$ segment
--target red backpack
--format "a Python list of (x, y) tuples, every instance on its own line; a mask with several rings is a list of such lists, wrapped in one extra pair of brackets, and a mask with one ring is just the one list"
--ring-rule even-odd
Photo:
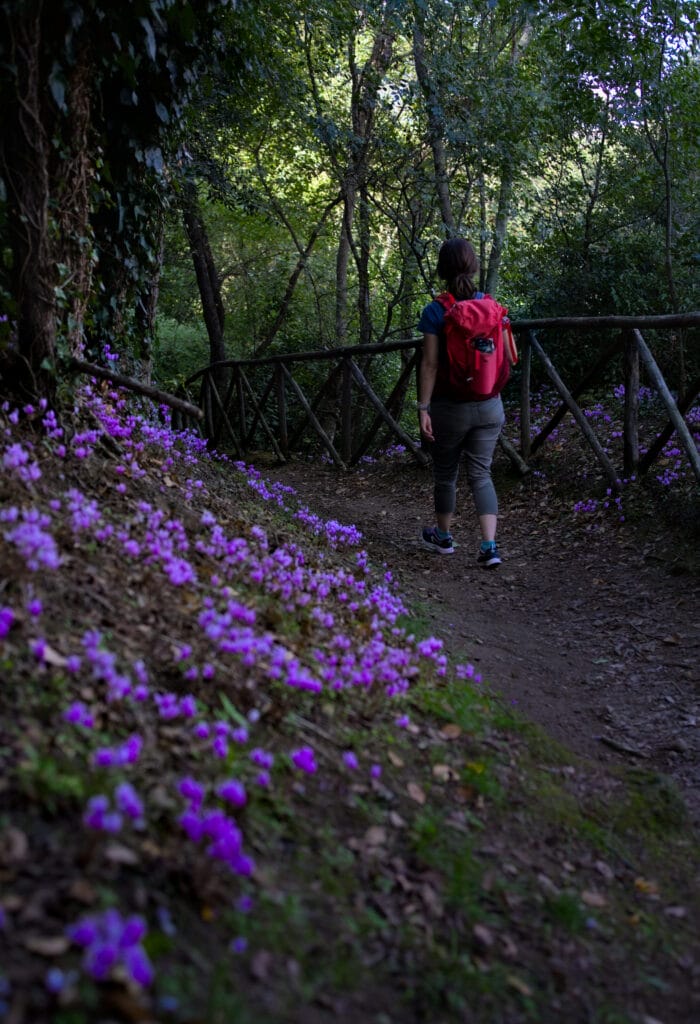
[(498, 395), (510, 377), (510, 365), (518, 361), (507, 309), (488, 296), (478, 292), (473, 299), (457, 301), (446, 291), (435, 298), (445, 309), (444, 325), (447, 353), (447, 371), (443, 383), (454, 401), (479, 401)]

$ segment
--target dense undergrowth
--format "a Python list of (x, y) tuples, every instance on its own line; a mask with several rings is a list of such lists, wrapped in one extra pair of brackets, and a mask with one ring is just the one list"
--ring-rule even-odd
[[(271, 484), (253, 467), (210, 452), (192, 433), (173, 434), (160, 416), (132, 405), (122, 393), (92, 385), (62, 422), (42, 409), (3, 410), (0, 587), (0, 887), (0, 1018), (30, 1024), (123, 1020), (208, 1022), (419, 1021), (691, 1021), (698, 1007), (698, 899), (694, 876), (698, 847), (679, 797), (662, 778), (600, 772), (552, 743), (493, 696), (465, 656), (455, 663), (422, 625), (386, 565), (371, 565), (354, 526), (321, 519), (287, 488)], [(596, 524), (604, 498), (596, 509), (578, 510)]]

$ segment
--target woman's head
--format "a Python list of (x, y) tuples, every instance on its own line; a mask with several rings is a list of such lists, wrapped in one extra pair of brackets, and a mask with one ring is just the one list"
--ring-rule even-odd
[(446, 282), (450, 291), (456, 299), (462, 299), (471, 298), (476, 290), (473, 279), (479, 270), (479, 262), (473, 247), (465, 238), (455, 237), (444, 242), (440, 249), (438, 257), (437, 270), (439, 277)]

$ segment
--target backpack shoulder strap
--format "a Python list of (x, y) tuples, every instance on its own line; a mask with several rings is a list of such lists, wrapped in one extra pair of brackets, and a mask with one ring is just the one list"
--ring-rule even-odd
[(443, 292), (436, 296), (434, 301), (438, 301), (445, 310), (451, 309), (456, 303), (455, 298), (448, 292)]

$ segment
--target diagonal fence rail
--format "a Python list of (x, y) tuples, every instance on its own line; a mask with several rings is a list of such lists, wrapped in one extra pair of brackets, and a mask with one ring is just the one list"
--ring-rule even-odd
[[(519, 472), (527, 472), (529, 461), (568, 413), (573, 417), (612, 489), (619, 489), (621, 476), (648, 471), (674, 430), (700, 483), (700, 455), (683, 417), (700, 392), (699, 378), (676, 401), (641, 330), (684, 330), (700, 328), (700, 311), (675, 315), (636, 317), (578, 317), (519, 321), (512, 325), (520, 350), (520, 451), (502, 436), (500, 444)], [(280, 461), (286, 461), (302, 442), (314, 438), (335, 465), (346, 469), (383, 445), (401, 443), (421, 465), (430, 461), (427, 453), (401, 423), (408, 394), (413, 395), (423, 339), (413, 338), (391, 343), (345, 347), (220, 362), (201, 369), (185, 382), (186, 397), (193, 402), (196, 387), (203, 416), (202, 432), (214, 447), (230, 446), (239, 458), (259, 450), (272, 451)], [(622, 468), (617, 467), (592, 428), (577, 400), (599, 382), (610, 362), (622, 358), (625, 393)], [(581, 378), (571, 387), (566, 384), (540, 338), (563, 331), (598, 335), (602, 340), (601, 351)], [(657, 442), (640, 458), (639, 435), (639, 388), (642, 369), (655, 388), (667, 410), (668, 422)], [(532, 370), (534, 357), (539, 360), (562, 402), (537, 435), (531, 438)], [(186, 424), (182, 413), (176, 410), (177, 426)]]

